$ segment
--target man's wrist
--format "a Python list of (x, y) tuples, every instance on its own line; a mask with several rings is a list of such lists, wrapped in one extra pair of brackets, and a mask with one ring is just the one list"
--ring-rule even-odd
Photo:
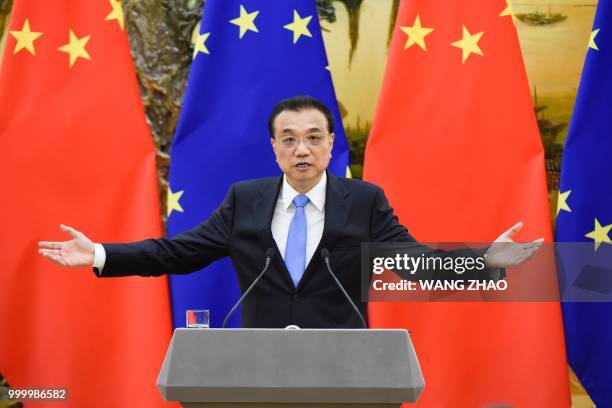
[(103, 245), (98, 243), (94, 243), (94, 255), (93, 268), (97, 270), (99, 275), (101, 275), (105, 262), (106, 258), (106, 254)]
[(493, 244), (490, 246), (485, 250), (483, 255), (485, 268), (490, 269), (495, 269), (500, 268), (499, 266), (492, 263), (490, 255), (490, 252)]
[(489, 252), (492, 249), (490, 245), (484, 252), (482, 256), (484, 258), (484, 262), (486, 274), (486, 279), (489, 280), (497, 281), (506, 277), (506, 272), (504, 267), (493, 265), (491, 263)]
[(484, 260), (485, 269), (486, 268), (490, 268), (490, 262), (488, 258), (488, 252), (490, 247), (486, 249), (486, 250), (482, 256)]

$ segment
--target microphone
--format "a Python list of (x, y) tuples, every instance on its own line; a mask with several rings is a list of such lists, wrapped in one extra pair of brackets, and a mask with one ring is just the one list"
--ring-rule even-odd
[(364, 329), (367, 329), (367, 325), (364, 318), (355, 304), (348, 294), (343, 286), (334, 274), (330, 265), (330, 254), (327, 248), (323, 248), (321, 251), (321, 256), (329, 272), (333, 279), (340, 289), (358, 316), (362, 324)]
[(224, 320), (221, 328), (225, 328), (228, 321), (231, 316), (246, 297), (255, 286), (259, 280), (260, 280), (267, 270), (270, 264), (275, 252), (273, 248), (268, 248), (265, 255), (265, 265), (262, 271), (246, 290), (227, 315)]

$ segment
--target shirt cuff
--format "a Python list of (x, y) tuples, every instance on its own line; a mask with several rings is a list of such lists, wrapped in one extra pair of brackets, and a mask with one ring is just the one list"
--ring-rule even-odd
[(102, 272), (102, 270), (105, 264), (106, 256), (105, 250), (102, 244), (96, 243), (94, 243), (94, 262), (93, 266), (97, 271), (99, 276), (101, 276)]

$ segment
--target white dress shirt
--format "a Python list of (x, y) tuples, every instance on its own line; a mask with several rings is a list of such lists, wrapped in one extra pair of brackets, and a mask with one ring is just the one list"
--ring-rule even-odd
[[(325, 212), (326, 186), (327, 180), (325, 172), (320, 181), (310, 190), (305, 195), (310, 199), (304, 208), (306, 217), (307, 225), (306, 266), (309, 263), (321, 239), (323, 233)], [(292, 202), (295, 197), (300, 194), (292, 187), (288, 183), (285, 176), (283, 176), (283, 185), (276, 204), (271, 224), (272, 234), (282, 257), (284, 260), (289, 228), (289, 227), (296, 210), (295, 206)]]
[[(306, 264), (308, 265), (321, 239), (323, 233), (325, 214), (326, 187), (327, 181), (326, 173), (324, 172), (320, 181), (310, 190), (305, 195), (309, 198), (309, 202), (305, 205), (305, 213), (307, 221), (307, 231)], [(284, 260), (289, 227), (296, 210), (296, 208), (292, 201), (299, 194), (287, 181), (286, 176), (283, 176), (283, 184), (277, 200), (271, 224), (272, 235)], [(94, 262), (93, 266), (97, 269), (100, 276), (106, 260), (106, 254), (103, 246), (98, 243), (94, 243)]]

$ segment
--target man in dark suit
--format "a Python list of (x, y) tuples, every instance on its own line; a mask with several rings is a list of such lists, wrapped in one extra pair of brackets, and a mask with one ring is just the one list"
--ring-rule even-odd
[[(284, 327), (291, 324), (301, 327), (344, 328), (361, 327), (360, 319), (326, 269), (320, 253), (325, 249), (329, 251), (331, 265), (339, 280), (364, 315), (367, 304), (360, 302), (360, 251), (362, 242), (416, 242), (399, 223), (382, 190), (373, 184), (351, 179), (338, 178), (327, 172), (334, 140), (332, 112), (322, 103), (312, 97), (302, 96), (281, 101), (270, 115), (269, 126), (272, 147), (284, 176), (243, 181), (232, 186), (223, 202), (208, 219), (193, 229), (169, 239), (152, 239), (131, 243), (94, 244), (83, 234), (68, 226), (60, 226), (74, 238), (64, 242), (40, 242), (40, 254), (64, 266), (73, 267), (93, 266), (99, 277), (112, 277), (133, 275), (156, 276), (168, 273), (183, 274), (199, 270), (214, 261), (229, 255), (236, 270), (241, 290), (245, 291), (264, 267), (265, 255), (272, 248), (274, 256), (267, 272), (245, 300), (242, 315), (242, 327)], [(505, 245), (521, 227), (520, 223), (501, 235), (494, 245), (477, 253), (486, 256), (486, 274), (495, 268), (504, 268), (524, 262), (539, 248), (540, 240), (518, 245)]]

